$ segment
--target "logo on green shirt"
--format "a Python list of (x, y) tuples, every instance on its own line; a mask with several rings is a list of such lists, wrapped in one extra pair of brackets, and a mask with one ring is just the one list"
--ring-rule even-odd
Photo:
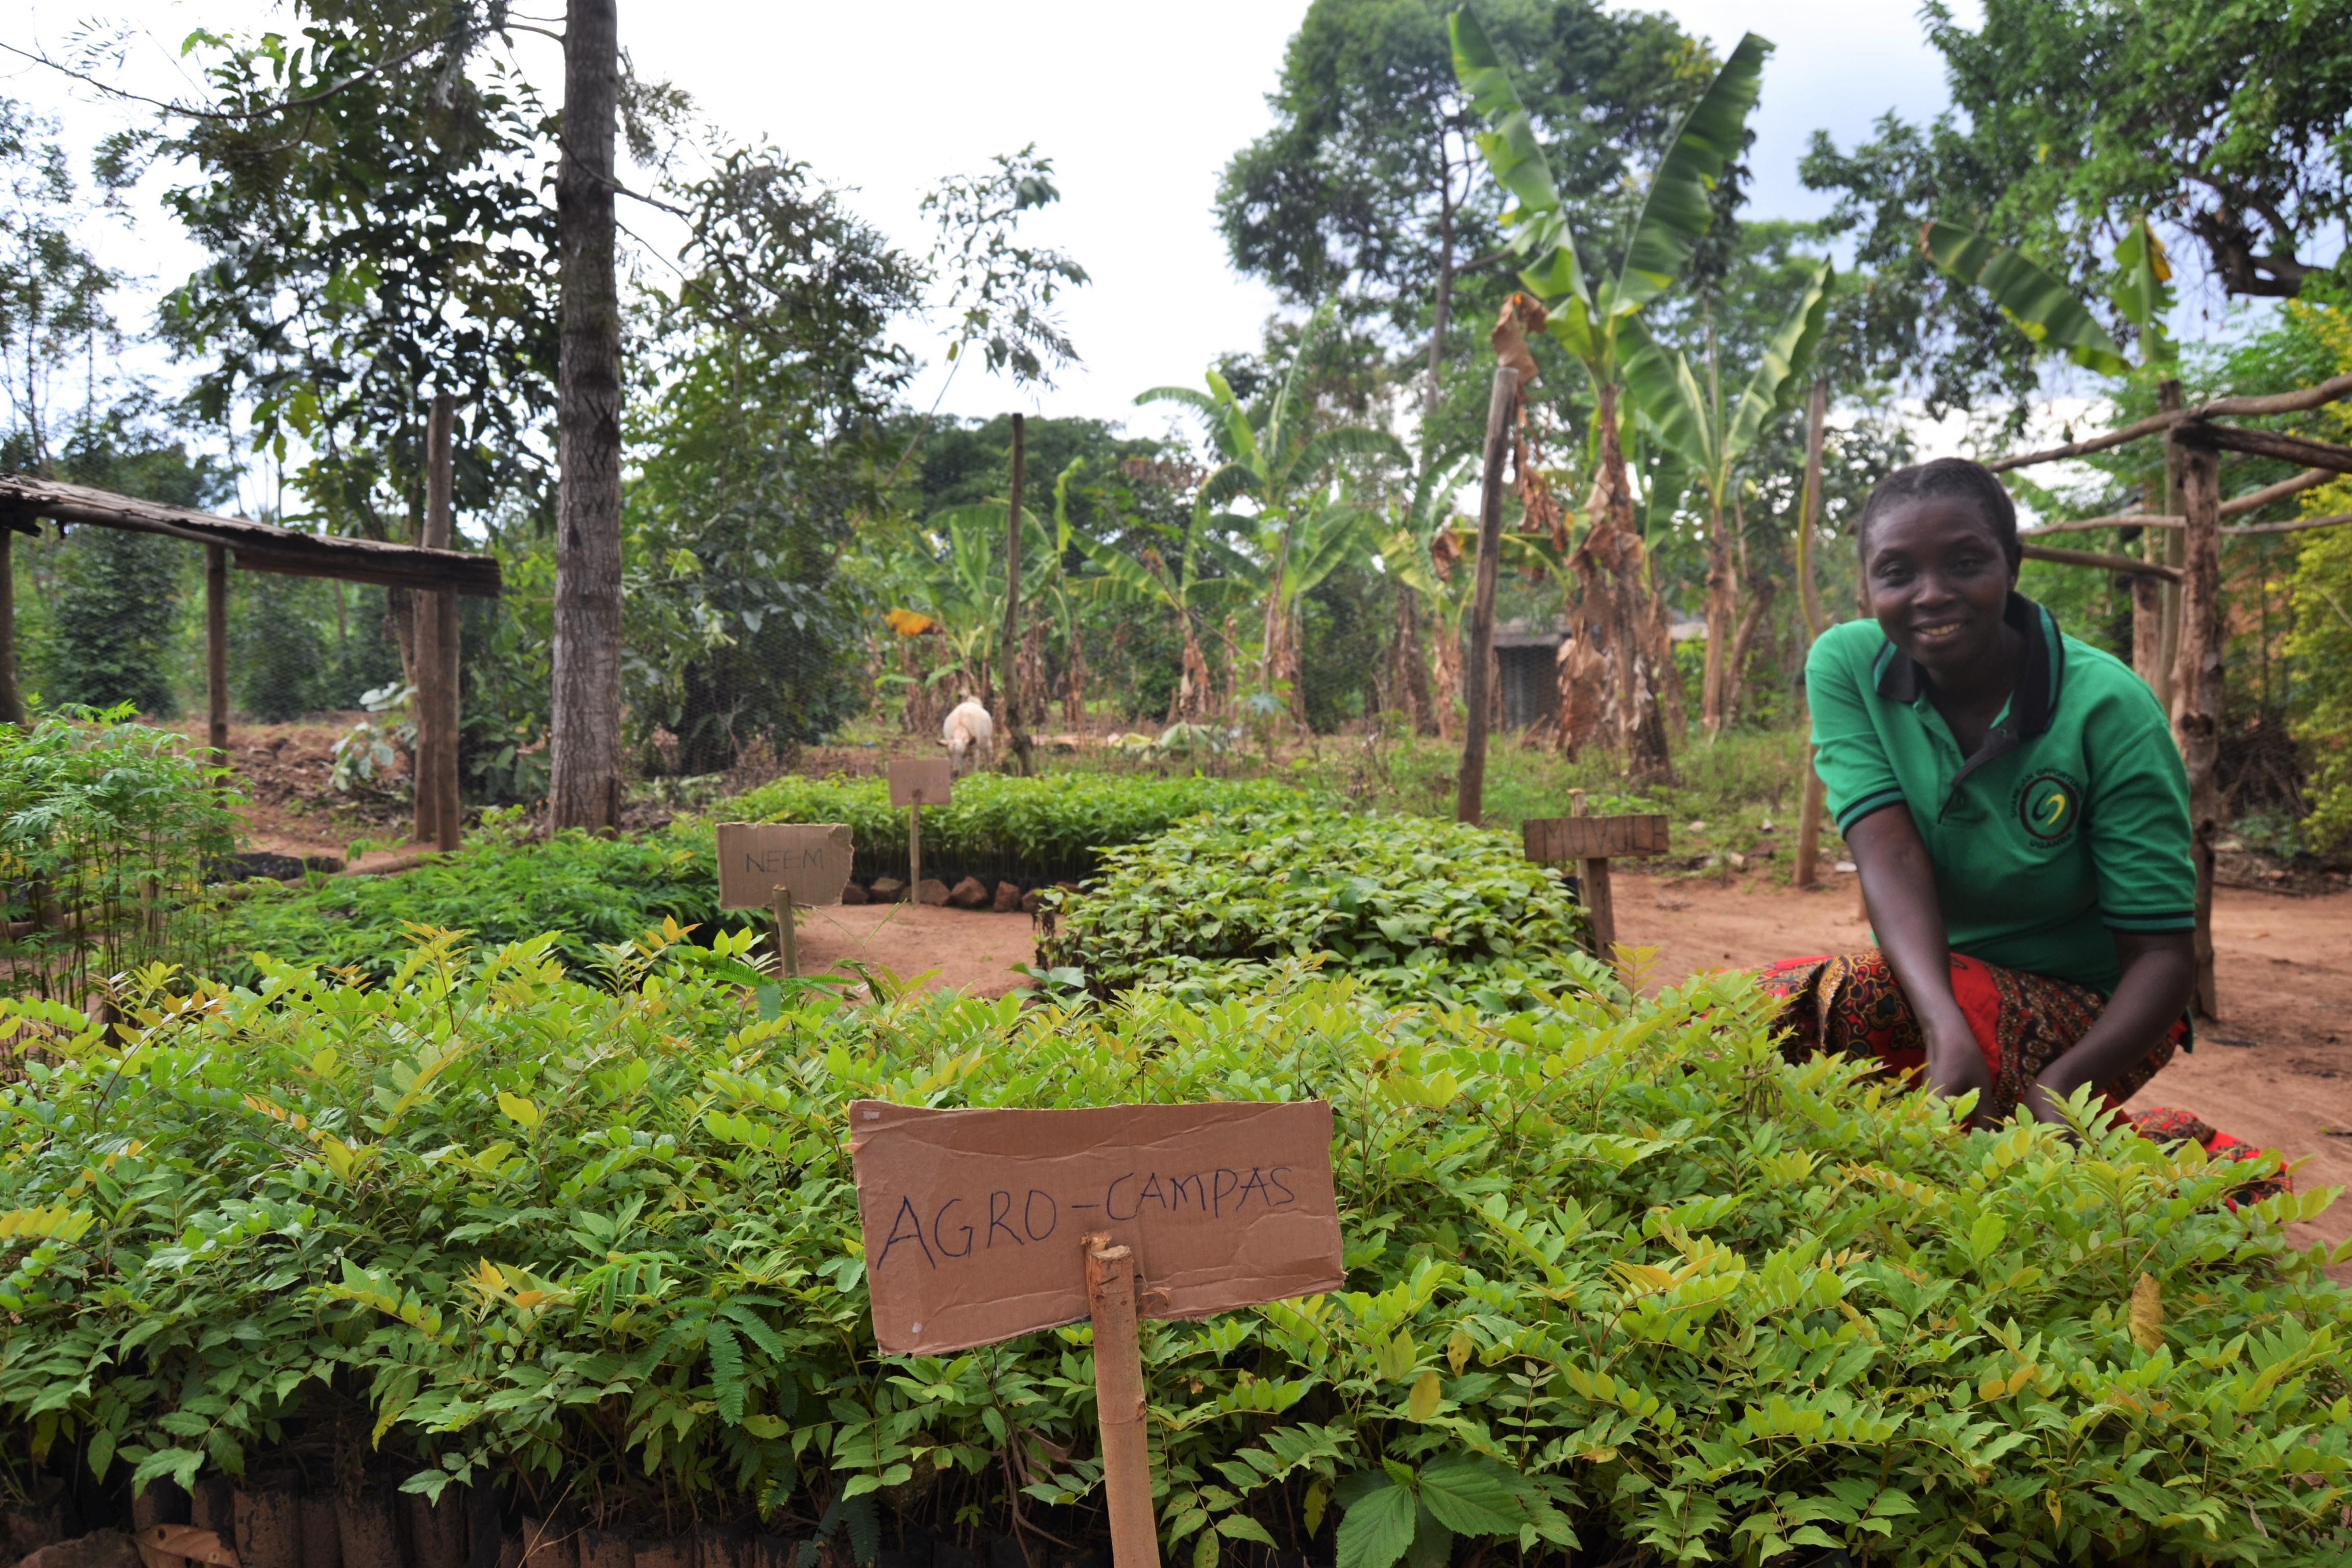
[(2061, 770), (2044, 769), (2027, 777), (2019, 787), (2013, 801), (2021, 824), (2034, 841), (2047, 846), (2061, 843), (2074, 833), (2081, 810), (2082, 788), (2078, 782)]

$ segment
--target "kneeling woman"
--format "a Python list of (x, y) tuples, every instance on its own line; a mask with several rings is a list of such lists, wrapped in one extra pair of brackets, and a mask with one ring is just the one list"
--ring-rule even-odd
[[(1785, 996), (1793, 1048), (1872, 1055), (1898, 1068), (1924, 1068), (1927, 1088), (1945, 1096), (1978, 1090), (1977, 1124), (2004, 1121), (2021, 1105), (2041, 1120), (2059, 1120), (2057, 1102), (2086, 1084), (2119, 1107), (2187, 1043), (2185, 1010), (2194, 984), (2194, 872), (2184, 770), (2158, 700), (2125, 663), (2063, 634), (2049, 612), (2014, 592), (2021, 555), (2012, 502), (1991, 471), (1964, 459), (1943, 459), (1892, 473), (1870, 495), (1856, 531), (1871, 618), (1836, 626), (1816, 641), (1806, 668), (1818, 772), (1857, 866), (1878, 951), (1789, 962), (1764, 972), (1765, 985)], [(2147, 1128), (2226, 1144), (2198, 1125)]]

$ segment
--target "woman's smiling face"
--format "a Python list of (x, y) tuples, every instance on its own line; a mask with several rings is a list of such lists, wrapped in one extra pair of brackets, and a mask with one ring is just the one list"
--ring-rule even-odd
[(1980, 508), (1961, 497), (1929, 497), (1896, 503), (1872, 519), (1866, 530), (1863, 567), (1871, 610), (1889, 640), (1934, 675), (1968, 670), (2000, 658), (2002, 616), (2018, 572)]

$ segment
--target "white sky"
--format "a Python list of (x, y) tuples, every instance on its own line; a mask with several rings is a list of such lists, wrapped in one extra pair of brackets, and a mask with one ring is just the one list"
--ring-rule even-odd
[[(669, 79), (693, 94), (704, 114), (738, 138), (763, 136), (853, 194), (853, 207), (919, 255), (929, 241), (917, 203), (939, 178), (1031, 142), (1055, 160), (1065, 200), (1024, 225), (1024, 233), (1074, 254), (1096, 281), (1068, 298), (1066, 322), (1086, 363), (1031, 405), (1035, 411), (1128, 420), (1155, 430), (1169, 416), (1133, 408), (1133, 395), (1152, 384), (1195, 382), (1214, 354), (1255, 347), (1272, 297), (1228, 268), (1211, 210), (1219, 173), (1231, 154), (1271, 122), (1265, 101), (1305, 4), (1202, 0), (1180, 12), (1041, 0), (1014, 8), (910, 0), (879, 13), (848, 5), (753, 5), (702, 0), (656, 6), (622, 0), (622, 37), (643, 75)], [(1757, 117), (1752, 211), (1760, 216), (1816, 216), (1827, 204), (1797, 184), (1796, 160), (1817, 126), (1851, 146), (1889, 108), (1918, 120), (1947, 102), (1939, 64), (1906, 7), (1877, 0), (1795, 0), (1742, 6), (1726, 0), (1670, 0), (1664, 7), (1723, 49), (1750, 27), (1776, 42)], [(121, 68), (122, 85), (163, 97), (189, 90), (176, 50), (189, 30), (282, 26), (284, 11), (248, 0), (36, 0), (11, 32), (60, 53), (71, 35), (98, 17), (142, 30)], [(20, 60), (0, 58), (0, 91), (66, 118), (69, 142), (83, 147), (138, 112)], [(110, 258), (166, 287), (198, 259), (150, 201), (134, 232), (109, 242)], [(1012, 407), (1015, 394), (971, 365), (955, 378), (943, 406), (980, 416)], [(560, 58), (553, 42), (524, 36), (524, 59), (551, 101), (561, 97)], [(933, 331), (910, 323), (905, 341), (926, 362), (940, 358)], [(936, 396), (943, 367), (931, 363), (912, 391), (919, 406)], [(623, 203), (625, 221), (655, 234), (656, 216)]]

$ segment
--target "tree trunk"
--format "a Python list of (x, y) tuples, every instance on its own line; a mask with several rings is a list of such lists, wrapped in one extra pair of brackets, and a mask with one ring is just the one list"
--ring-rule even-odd
[(552, 654), (553, 674), (550, 807), (552, 826), (613, 829), (619, 821), (623, 626), (620, 519), (620, 320), (614, 278), (614, 164), (617, 85), (617, 0), (573, 0), (564, 35), (565, 84), (557, 193), (561, 293), (558, 538)]
[(1085, 661), (1083, 626), (1074, 616), (1069, 626), (1065, 679), (1064, 707), (1066, 722), (1075, 731), (1083, 731), (1086, 721), (1084, 704), (1087, 671)]
[(1451, 182), (1451, 162), (1441, 158), (1441, 247), (1431, 332), (1427, 353), (1428, 382), (1423, 407), (1423, 427), (1420, 439), (1424, 452), (1429, 449), (1431, 436), (1427, 426), (1437, 412), (1441, 401), (1444, 336), (1448, 324), (1454, 274), (1454, 229)]
[(1022, 584), (1023, 517), (1025, 458), (1025, 416), (1017, 412), (1013, 415), (1007, 536), (1007, 596), (998, 666), (1004, 673), (1003, 716), (1019, 772), (1025, 776), (1034, 773), (1033, 744), (1023, 713), (1022, 673), (1019, 667)]
[[(458, 636), (457, 595), (452, 590), (427, 590), (413, 595), (417, 741), (413, 794), (415, 842), (446, 851), (458, 847), (461, 820), (458, 805)], [(434, 398), (427, 429), (426, 503), (419, 543), (430, 549), (450, 550), (454, 536), (454, 400), (443, 392)]]
[[(2181, 617), (2181, 584), (2176, 581), (2142, 574), (2135, 576), (2135, 634), (2137, 649), (2141, 598), (2140, 584), (2147, 584), (2154, 601), (2148, 664), (2143, 668), (2136, 650), (2135, 662), (2168, 714), (2176, 710), (2175, 668), (2179, 650)], [(2185, 531), (2180, 530), (2148, 530), (2155, 536), (2145, 548), (2148, 558), (2180, 568), (2185, 561)], [(2178, 516), (2182, 490), (2181, 459), (2179, 446), (2167, 442), (2162, 513)], [(2168, 380), (2159, 386), (2159, 405), (2168, 412), (2181, 408), (2184, 400), (2178, 380)]]
[(1633, 527), (1632, 499), (1616, 415), (1617, 386), (1603, 381), (1595, 418), (1600, 427), (1600, 470), (1592, 526), (1580, 552), (1589, 555), (1603, 580), (1597, 605), (1587, 594), (1586, 620), (1599, 622), (1603, 654), (1613, 663), (1616, 728), (1631, 781), (1640, 785), (1672, 782), (1673, 771), (1666, 728), (1659, 707), (1664, 672), (1657, 668), (1663, 639), (1643, 570), (1644, 546)]
[(1457, 787), (1456, 817), (1460, 823), (1477, 824), (1483, 816), (1483, 794), (1491, 713), (1494, 612), (1499, 552), (1504, 466), (1507, 457), (1510, 419), (1517, 401), (1518, 372), (1505, 365), (1495, 370), (1484, 448), (1480, 525), (1470, 617), (1465, 688), (1467, 716)]
[(1436, 718), (1433, 712), (1426, 657), (1421, 633), (1417, 593), (1399, 580), (1394, 585), (1396, 624), (1391, 650), (1393, 703), (1403, 712), (1414, 734), (1437, 734)]
[(1706, 607), (1706, 642), (1702, 689), (1701, 716), (1704, 731), (1711, 738), (1726, 724), (1729, 703), (1730, 642), (1737, 611), (1737, 584), (1721, 506), (1711, 506), (1708, 544), (1707, 592)]
[(1776, 595), (1775, 585), (1768, 578), (1752, 587), (1733, 638), (1725, 670), (1721, 723), (1727, 726), (1736, 722), (1746, 669), (1751, 658), (1755, 637), (1764, 621)]
[(2216, 771), (2223, 689), (2223, 632), (2220, 604), (2220, 504), (2217, 453), (2181, 443), (2177, 437), (2167, 444), (2177, 454), (2187, 526), (2182, 531), (2186, 565), (2180, 587), (2179, 656), (2174, 673), (2174, 733), (2187, 773), (2196, 873), (2195, 945), (2197, 984), (2192, 1005), (2203, 1017), (2219, 1018), (2210, 915), (2221, 803)]

